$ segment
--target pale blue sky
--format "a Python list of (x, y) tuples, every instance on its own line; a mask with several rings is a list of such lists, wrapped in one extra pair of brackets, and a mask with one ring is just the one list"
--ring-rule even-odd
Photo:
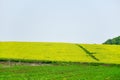
[(106, 39), (118, 36), (120, 35), (120, 0), (0, 0), (0, 41), (36, 41), (51, 42), (55, 41), (56, 42), (67, 42), (86, 43), (101, 43), (105, 41)]

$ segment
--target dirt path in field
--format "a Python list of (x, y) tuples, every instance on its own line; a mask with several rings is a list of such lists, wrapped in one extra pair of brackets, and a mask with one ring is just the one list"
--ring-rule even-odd
[(53, 64), (42, 63), (38, 62), (40, 63), (36, 62), (38, 63), (33, 62), (35, 63), (23, 62), (15, 62), (11, 61), (13, 62), (7, 61), (0, 61), (0, 68), (1, 66), (4, 67), (9, 67), (22, 65), (23, 66), (41, 66), (48, 65), (49, 66)]
[(92, 53), (82, 46), (78, 44), (75, 44), (80, 48), (93, 59), (97, 61), (99, 61), (99, 59), (94, 56), (93, 53)]

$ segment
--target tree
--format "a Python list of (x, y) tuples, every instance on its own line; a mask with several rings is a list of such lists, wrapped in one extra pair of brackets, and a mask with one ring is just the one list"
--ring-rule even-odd
[(120, 45), (120, 36), (116, 37), (112, 39), (109, 39), (102, 44), (113, 44)]

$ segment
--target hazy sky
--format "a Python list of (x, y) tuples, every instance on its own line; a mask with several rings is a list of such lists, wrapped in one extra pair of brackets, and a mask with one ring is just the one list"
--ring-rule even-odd
[(46, 42), (47, 41), (52, 42), (50, 41), (61, 42), (67, 42), (86, 43), (101, 43), (105, 41), (106, 39), (114, 37), (120, 35), (120, 0), (0, 0), (0, 41), (42, 41)]

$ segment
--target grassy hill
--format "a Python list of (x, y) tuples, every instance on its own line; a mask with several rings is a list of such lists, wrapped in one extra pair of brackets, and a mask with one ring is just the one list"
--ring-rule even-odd
[(54, 61), (71, 62), (88, 62), (101, 63), (105, 63), (120, 64), (120, 54), (119, 49), (120, 51), (120, 46), (118, 45), (108, 45), (90, 44), (80, 44), (62, 43), (57, 43), (39, 42), (0, 42), (0, 59), (3, 60), (23, 60), (27, 61), (28, 60), (45, 61)]

